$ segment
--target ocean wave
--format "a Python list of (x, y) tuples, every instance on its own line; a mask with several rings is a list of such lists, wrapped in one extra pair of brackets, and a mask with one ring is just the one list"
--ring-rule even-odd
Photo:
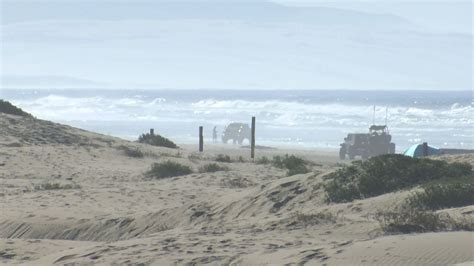
[[(101, 96), (85, 97), (70, 97), (52, 94), (42, 97), (11, 100), (16, 104), (39, 118), (61, 122), (76, 121), (86, 121), (82, 125), (88, 125), (92, 121), (115, 122), (124, 127), (134, 122), (138, 122), (142, 125), (162, 125), (165, 130), (169, 130), (170, 134), (185, 135), (197, 125), (216, 125), (223, 126), (230, 122), (249, 121), (251, 116), (256, 116), (259, 126), (261, 141), (274, 141), (298, 143), (300, 142), (323, 143), (327, 146), (337, 146), (341, 138), (349, 132), (366, 132), (373, 119), (373, 106), (366, 103), (353, 104), (329, 103), (316, 103), (297, 101), (274, 100), (274, 99), (255, 101), (243, 99), (222, 100), (211, 98), (186, 101), (171, 100), (164, 97), (137, 97), (137, 95), (128, 97), (105, 97)], [(379, 106), (375, 108), (375, 124), (384, 124), (386, 111), (388, 124), (392, 132), (398, 136), (397, 141), (409, 144), (421, 141), (429, 137), (442, 145), (446, 143), (463, 147), (472, 145), (472, 133), (474, 126), (474, 110), (472, 105), (464, 105), (456, 102), (441, 108), (430, 108), (413, 105), (383, 107)], [(313, 138), (328, 140), (328, 142), (311, 140)], [(167, 129), (166, 125), (175, 125)], [(180, 129), (181, 124), (187, 126)]]
[[(373, 113), (373, 106), (368, 105), (326, 104), (314, 104), (291, 101), (278, 101), (274, 100), (264, 101), (232, 100), (223, 100), (207, 99), (194, 102), (170, 102), (163, 98), (155, 98), (151, 100), (136, 97), (118, 98), (90, 97), (78, 98), (54, 95), (34, 99), (13, 101), (17, 104), (36, 115), (47, 119), (52, 117), (64, 120), (85, 114), (97, 115), (96, 119), (113, 119), (135, 118), (155, 120), (157, 115), (161, 116), (165, 115), (178, 118), (182, 115), (221, 117), (229, 116), (233, 119), (256, 114), (264, 122), (270, 124), (294, 126), (300, 124), (337, 124), (342, 126), (366, 124), (371, 122)], [(406, 106), (393, 106), (387, 109), (387, 119), (391, 124), (396, 125), (404, 124), (409, 125), (413, 124), (446, 123), (450, 124), (459, 123), (463, 125), (474, 125), (474, 109), (470, 106), (464, 106), (455, 102), (450, 108), (440, 109), (431, 109)], [(385, 107), (375, 107), (376, 123), (385, 123)]]

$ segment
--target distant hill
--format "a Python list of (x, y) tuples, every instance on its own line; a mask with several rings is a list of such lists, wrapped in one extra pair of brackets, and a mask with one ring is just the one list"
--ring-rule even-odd
[[(333, 8), (285, 6), (266, 1), (112, 1), (43, 1), (4, 1), (2, 15), (3, 53), (2, 61), (9, 74), (30, 76), (35, 75), (50, 75), (46, 77), (26, 78), (13, 77), (1, 82), (2, 86), (35, 87), (110, 87), (121, 88), (125, 87), (185, 89), (204, 88), (227, 89), (305, 89), (414, 90), (471, 90), (472, 83), (472, 35), (432, 32), (400, 17), (389, 14), (377, 14)], [(104, 81), (108, 84), (99, 84), (93, 80)], [(150, 84), (145, 86), (134, 86), (134, 84)]]
[(65, 88), (86, 88), (104, 86), (104, 83), (95, 82), (90, 80), (71, 77), (61, 76), (33, 76), (11, 75), (2, 75), (0, 78), (0, 88)]
[(338, 9), (334, 8), (285, 6), (268, 1), (257, 0), (249, 1), (224, 1), (208, 0), (206, 1), (83, 1), (40, 1), (36, 2), (24, 1), (5, 1), (4, 8), (9, 11), (3, 13), (2, 23), (9, 23), (45, 20), (136, 20), (189, 19), (238, 20), (243, 20), (257, 22), (302, 22), (328, 24), (369, 25), (373, 26), (410, 27), (415, 26), (408, 21), (397, 16), (385, 14), (380, 15), (351, 10)]

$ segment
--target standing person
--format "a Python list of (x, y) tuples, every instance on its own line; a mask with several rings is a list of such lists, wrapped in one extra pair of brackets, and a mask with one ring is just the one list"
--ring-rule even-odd
[(213, 142), (216, 143), (217, 143), (217, 128), (218, 127), (214, 126), (213, 131)]

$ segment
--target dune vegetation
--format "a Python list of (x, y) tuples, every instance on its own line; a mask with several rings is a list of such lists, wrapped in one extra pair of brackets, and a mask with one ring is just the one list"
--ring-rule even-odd
[(0, 113), (15, 115), (26, 117), (33, 117), (32, 115), (24, 111), (20, 108), (12, 104), (8, 101), (7, 101), (0, 99)]
[(327, 182), (324, 186), (327, 196), (326, 200), (329, 202), (349, 202), (353, 200), (367, 198), (423, 184), (431, 181), (448, 180), (452, 180), (462, 178), (472, 178), (472, 172), (471, 165), (466, 163), (449, 163), (444, 161), (425, 158), (421, 159), (408, 157), (401, 155), (384, 155), (373, 157), (365, 161), (354, 161), (351, 165), (345, 166), (326, 176)]
[(151, 168), (147, 173), (147, 176), (153, 178), (160, 179), (165, 178), (185, 175), (190, 174), (193, 172), (191, 168), (189, 166), (168, 160), (168, 161), (163, 162), (159, 163), (154, 163)]
[(156, 134), (154, 134), (146, 133), (139, 136), (138, 141), (139, 143), (143, 143), (155, 146), (165, 147), (169, 148), (173, 148), (175, 149), (179, 147), (172, 141), (160, 135)]

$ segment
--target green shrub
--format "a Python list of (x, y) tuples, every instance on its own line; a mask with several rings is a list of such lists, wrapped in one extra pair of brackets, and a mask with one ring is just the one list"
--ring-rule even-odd
[(371, 197), (375, 196), (420, 184), (425, 182), (447, 178), (459, 178), (468, 175), (472, 175), (471, 167), (469, 164), (457, 163), (449, 164), (445, 161), (433, 160), (425, 158), (421, 159), (413, 158), (401, 155), (394, 155), (392, 154), (373, 157), (365, 161), (355, 161), (348, 165), (326, 176), (329, 181), (325, 184), (325, 188), (328, 202), (347, 202), (356, 199)]
[(360, 199), (361, 197), (360, 191), (354, 182), (349, 181), (345, 182), (341, 179), (336, 179), (329, 182), (323, 186), (326, 192), (326, 202), (348, 202), (352, 201), (356, 199)]
[(15, 115), (26, 117), (33, 117), (32, 115), (15, 106), (9, 102), (4, 100), (0, 99), (0, 113)]
[(268, 157), (264, 156), (261, 157), (256, 160), (255, 163), (260, 164), (271, 164), (275, 167), (282, 169), (287, 169), (287, 175), (290, 176), (298, 174), (304, 174), (310, 172), (310, 170), (307, 166), (309, 163), (303, 159), (298, 157), (294, 155), (290, 155), (290, 157), (287, 153), (284, 157), (279, 155), (275, 156), (274, 155), (272, 160), (268, 159)]
[(219, 165), (219, 164), (214, 163), (210, 163), (203, 166), (199, 169), (199, 172), (203, 173), (212, 172), (224, 171), (228, 171), (229, 169), (228, 167)]
[(143, 158), (144, 156), (143, 152), (139, 149), (136, 147), (130, 147), (122, 145), (123, 146), (119, 146), (118, 149), (123, 150), (124, 154), (129, 157), (138, 158)]
[(231, 161), (231, 160), (230, 156), (222, 154), (218, 154), (215, 160), (215, 161), (222, 162), (230, 163)]
[(302, 165), (297, 167), (288, 169), (287, 174), (287, 176), (291, 176), (299, 174), (305, 174), (311, 171), (304, 165)]
[(451, 174), (453, 176), (460, 176), (471, 175), (471, 177), (473, 173), (472, 170), (473, 170), (471, 164), (467, 163), (454, 162), (449, 164), (449, 170), (448, 170)]
[(294, 155), (289, 156), (287, 153), (285, 156), (274, 156), (273, 158), (272, 165), (278, 168), (285, 169), (287, 169), (287, 175), (290, 176), (298, 174), (304, 174), (310, 172), (310, 171), (307, 167), (308, 162), (301, 158), (297, 157)]
[(169, 160), (161, 163), (154, 163), (151, 168), (147, 173), (148, 177), (160, 179), (163, 178), (178, 176), (187, 175), (192, 173), (192, 169), (188, 166), (179, 163), (173, 162)]
[(146, 133), (139, 136), (138, 142), (147, 144), (155, 146), (158, 146), (170, 148), (178, 148), (178, 147), (175, 143), (168, 139), (159, 135)]
[(469, 176), (461, 179), (445, 180), (436, 182), (432, 182), (422, 186), (423, 190), (424, 191), (416, 192), (407, 200), (409, 205), (412, 207), (420, 209), (427, 209), (436, 210), (446, 208), (474, 205), (474, 176)]

